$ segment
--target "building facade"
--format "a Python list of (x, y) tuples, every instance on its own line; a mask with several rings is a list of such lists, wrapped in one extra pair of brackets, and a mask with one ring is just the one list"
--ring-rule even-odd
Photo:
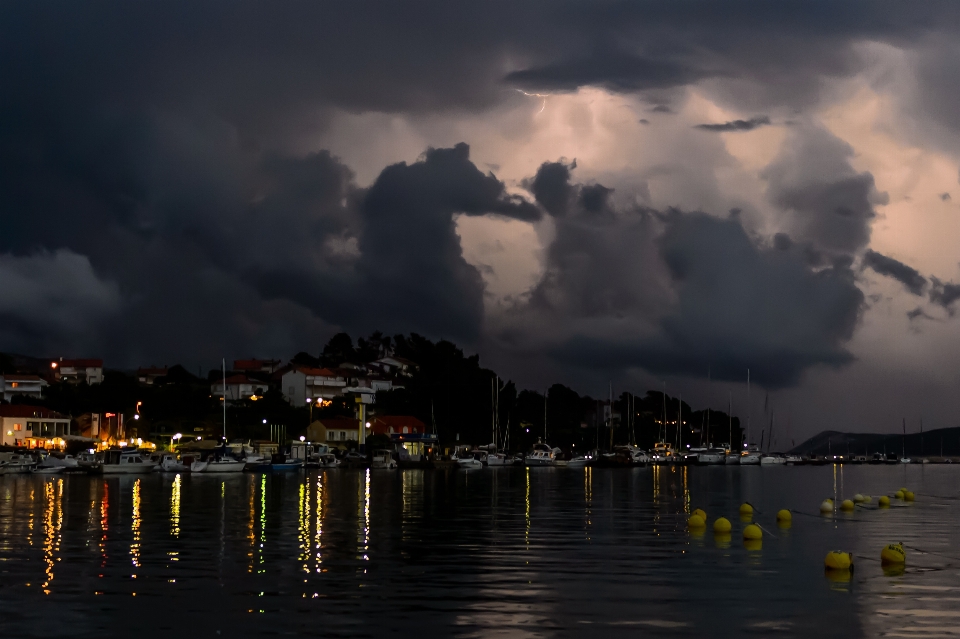
[(308, 426), (306, 438), (312, 442), (321, 442), (333, 446), (346, 447), (348, 442), (359, 442), (359, 429), (360, 423), (358, 419), (337, 417), (320, 420), (316, 420)]
[(72, 383), (78, 383), (85, 382), (90, 385), (103, 383), (103, 359), (65, 359), (61, 358), (58, 362), (53, 362), (54, 374), (56, 380)]
[(338, 395), (342, 395), (349, 381), (345, 374), (325, 368), (317, 368), (301, 366), (294, 366), (281, 376), (281, 391), (288, 402), (295, 406), (303, 406), (309, 399), (315, 401), (319, 398), (330, 398)]
[(33, 448), (39, 447), (46, 448), (64, 447), (64, 438), (74, 436), (71, 418), (46, 408), (26, 405), (0, 405), (0, 423), (2, 423), (2, 445)]
[(0, 388), (3, 394), (3, 400), (7, 402), (11, 401), (14, 396), (19, 395), (37, 398), (42, 398), (43, 389), (49, 384), (38, 375), (8, 374), (0, 376)]

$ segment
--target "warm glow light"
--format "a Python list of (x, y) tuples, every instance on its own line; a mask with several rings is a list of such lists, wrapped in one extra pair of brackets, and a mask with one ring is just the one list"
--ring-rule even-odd
[(365, 423), (366, 428), (370, 428), (371, 427), (371, 423), (370, 422), (366, 422), (366, 425)]
[(300, 436), (299, 439), (302, 442), (306, 441), (305, 440), (305, 436)]
[(179, 440), (182, 436), (182, 434), (178, 432), (173, 437), (173, 439)]
[(51, 368), (55, 369), (59, 365), (55, 362), (51, 362)]

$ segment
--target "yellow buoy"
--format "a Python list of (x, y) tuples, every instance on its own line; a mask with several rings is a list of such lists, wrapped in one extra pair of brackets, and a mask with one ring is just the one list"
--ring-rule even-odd
[(698, 515), (694, 514), (687, 521), (688, 527), (692, 529), (701, 529), (705, 527), (705, 520)]
[(788, 522), (792, 521), (792, 513), (786, 509), (782, 509), (777, 512), (776, 518), (778, 522)]
[(915, 494), (911, 491), (906, 491), (904, 494), (904, 500), (909, 502), (913, 502), (915, 499)]
[(714, 521), (713, 529), (715, 533), (720, 534), (729, 534), (732, 528), (731, 522), (727, 518), (721, 517)]
[(698, 516), (706, 522), (707, 518), (707, 515), (705, 511), (699, 508), (696, 508), (692, 513), (692, 515)]
[(851, 500), (847, 499), (842, 502), (840, 507), (842, 511), (847, 512), (852, 512), (855, 508), (855, 503)]
[(864, 495), (863, 498), (863, 503), (869, 503), (872, 501), (872, 497), (868, 495)]
[(881, 554), (881, 564), (905, 564), (905, 553), (902, 543), (891, 544), (882, 549)]
[(744, 539), (743, 542), (744, 548), (749, 551), (758, 551), (762, 549), (762, 539)]
[(824, 563), (825, 568), (832, 570), (847, 570), (851, 568), (853, 564), (853, 558), (850, 553), (839, 551), (831, 551), (827, 553)]
[(752, 515), (754, 511), (753, 506), (748, 503), (743, 503), (739, 509), (739, 514), (742, 516), (748, 515)]
[(747, 540), (757, 540), (762, 538), (762, 531), (760, 527), (755, 524), (748, 524), (743, 530), (743, 538)]
[(904, 492), (901, 490), (899, 490), (895, 492), (894, 497), (898, 499), (903, 499), (904, 497)]
[(854, 503), (862, 503), (868, 500), (864, 497), (865, 496), (859, 493), (858, 493), (854, 495), (853, 499)]
[(827, 514), (832, 513), (834, 509), (834, 505), (832, 500), (826, 499), (821, 503), (820, 508), (820, 512), (823, 514)]
[(890, 498), (884, 494), (883, 496), (879, 497), (878, 502), (879, 507), (886, 508), (890, 506)]
[(908, 491), (908, 489), (904, 487), (901, 487), (899, 490), (904, 493), (907, 493)]

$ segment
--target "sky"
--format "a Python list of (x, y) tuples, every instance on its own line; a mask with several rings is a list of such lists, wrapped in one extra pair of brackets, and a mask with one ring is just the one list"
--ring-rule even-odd
[(413, 2), (25, 2), (13, 0), (0, 10), (0, 350), (40, 356), (102, 357), (115, 368), (179, 363), (210, 368), (223, 357), (289, 357), (301, 350), (316, 354), (334, 333), (413, 332), (454, 341), (523, 388), (560, 382), (593, 396), (655, 388), (760, 421), (765, 404), (793, 440), (827, 429), (888, 432), (960, 425), (960, 51), (960, 5), (954, 2), (659, 2), (599, 0)]

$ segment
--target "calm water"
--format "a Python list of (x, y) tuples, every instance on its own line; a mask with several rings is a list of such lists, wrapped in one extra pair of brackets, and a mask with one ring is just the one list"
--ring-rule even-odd
[[(0, 476), (0, 631), (7, 637), (195, 637), (281, 635), (344, 637), (502, 636), (519, 637), (743, 635), (826, 636), (938, 636), (960, 634), (960, 500), (960, 466), (780, 467), (776, 468), (506, 469), (475, 471), (318, 471), (281, 475), (244, 474), (236, 477), (155, 475), (138, 478)], [(824, 496), (890, 492), (904, 484), (919, 494), (916, 504), (831, 518), (813, 516)], [(684, 512), (696, 506), (734, 521), (732, 541), (688, 534)], [(847, 549), (861, 556), (851, 581), (833, 581), (823, 574), (823, 556), (830, 549)], [(768, 532), (760, 549), (745, 549), (736, 507), (748, 499), (763, 513), (754, 517)], [(885, 574), (877, 559), (882, 546), (896, 540), (938, 555), (909, 551), (904, 574)], [(772, 513), (783, 507), (801, 510), (787, 531), (776, 527)]]

